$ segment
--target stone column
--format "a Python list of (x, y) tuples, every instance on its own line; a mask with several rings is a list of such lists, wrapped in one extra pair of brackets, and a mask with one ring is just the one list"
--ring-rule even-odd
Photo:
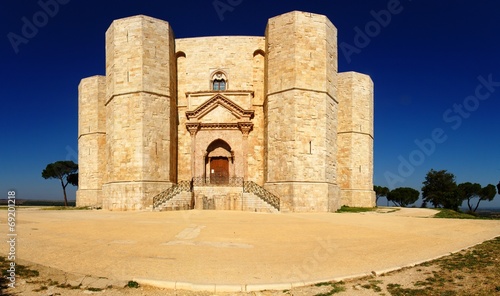
[(242, 139), (243, 139), (242, 143), (243, 151), (242, 150), (243, 158), (243, 167), (244, 175), (243, 177), (245, 181), (248, 179), (248, 158), (247, 160), (248, 154), (248, 137), (249, 133), (252, 128), (253, 124), (249, 122), (240, 122), (242, 123), (238, 123), (239, 129), (241, 130), (242, 134)]
[(195, 174), (196, 170), (195, 171), (196, 165), (196, 135), (199, 129), (199, 123), (187, 123), (186, 125), (189, 132), (190, 132), (191, 138), (191, 174), (192, 178), (196, 178)]

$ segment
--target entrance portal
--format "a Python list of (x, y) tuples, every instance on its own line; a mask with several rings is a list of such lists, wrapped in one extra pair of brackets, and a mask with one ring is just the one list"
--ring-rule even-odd
[[(233, 153), (230, 146), (224, 141), (220, 139), (217, 139), (210, 144), (207, 149), (207, 153), (205, 156), (205, 182), (212, 184), (229, 184), (230, 177), (233, 177), (234, 172), (234, 158)], [(230, 163), (233, 164), (231, 167)]]
[(229, 162), (228, 158), (224, 157), (214, 157), (210, 159), (210, 183), (213, 184), (227, 184), (229, 181)]

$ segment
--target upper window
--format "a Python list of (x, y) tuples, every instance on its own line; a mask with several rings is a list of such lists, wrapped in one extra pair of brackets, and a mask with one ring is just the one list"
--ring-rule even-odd
[(213, 90), (216, 91), (225, 91), (226, 89), (226, 83), (224, 79), (217, 79), (213, 81)]
[(213, 91), (223, 91), (227, 90), (227, 84), (228, 86), (226, 74), (225, 73), (221, 71), (218, 71), (214, 73), (211, 78), (211, 86)]

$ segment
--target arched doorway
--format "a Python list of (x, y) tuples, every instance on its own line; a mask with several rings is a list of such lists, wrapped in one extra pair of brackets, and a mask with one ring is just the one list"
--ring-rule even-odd
[(233, 161), (233, 154), (230, 146), (224, 141), (220, 139), (217, 139), (208, 146), (207, 151), (205, 163), (208, 170), (207, 174), (207, 178), (211, 184), (228, 184), (230, 176), (230, 165)]

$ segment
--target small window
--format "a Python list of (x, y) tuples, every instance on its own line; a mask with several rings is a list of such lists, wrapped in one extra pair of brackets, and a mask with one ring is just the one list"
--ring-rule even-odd
[(228, 80), (226, 74), (221, 70), (219, 70), (211, 74), (211, 87), (213, 91), (226, 91), (228, 87)]
[(216, 91), (225, 91), (226, 89), (226, 83), (224, 79), (217, 79), (213, 81), (213, 90)]

